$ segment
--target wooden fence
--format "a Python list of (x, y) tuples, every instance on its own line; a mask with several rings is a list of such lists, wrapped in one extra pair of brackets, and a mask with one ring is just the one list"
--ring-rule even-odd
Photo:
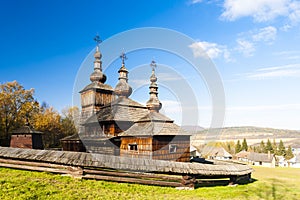
[(50, 172), (54, 173), (67, 174), (79, 178), (104, 180), (120, 182), (135, 183), (176, 187), (187, 187), (194, 188), (197, 180), (205, 178), (213, 179), (220, 178), (229, 178), (229, 183), (232, 184), (236, 182), (241, 178), (245, 178), (249, 179), (252, 171), (252, 169), (246, 165), (223, 163), (208, 164), (175, 162), (145, 159), (130, 158), (80, 152), (55, 151), (49, 150), (40, 150), (0, 147), (0, 167), (4, 167), (29, 170)]

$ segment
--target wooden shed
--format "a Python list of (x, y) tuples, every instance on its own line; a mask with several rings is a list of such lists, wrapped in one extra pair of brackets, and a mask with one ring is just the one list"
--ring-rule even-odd
[(42, 136), (42, 132), (37, 131), (33, 129), (30, 125), (26, 125), (14, 131), (12, 131), (12, 133), (10, 143), (10, 147), (19, 148), (39, 149), (43, 149), (44, 148)]

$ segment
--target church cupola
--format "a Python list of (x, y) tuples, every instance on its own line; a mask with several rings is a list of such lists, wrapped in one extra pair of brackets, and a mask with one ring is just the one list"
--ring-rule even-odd
[(151, 81), (149, 88), (150, 90), (149, 95), (150, 93), (150, 98), (147, 102), (146, 105), (149, 110), (153, 112), (159, 112), (160, 108), (161, 110), (162, 105), (158, 98), (158, 87), (156, 82), (157, 80), (157, 78), (155, 74), (155, 67), (157, 66), (155, 61), (152, 61), (150, 65), (152, 68), (152, 73), (150, 77), (150, 83)]
[(122, 65), (118, 72), (119, 74), (119, 81), (116, 86), (114, 90), (114, 93), (119, 97), (129, 97), (131, 95), (132, 91), (132, 89), (128, 83), (128, 73), (129, 73), (125, 66), (125, 59), (127, 59), (127, 58), (124, 51), (120, 57), (122, 60)]
[(115, 98), (115, 97), (113, 93), (113, 88), (109, 85), (105, 84), (106, 79), (106, 75), (102, 72), (102, 60), (101, 62), (102, 55), (100, 51), (99, 45), (101, 42), (100, 37), (97, 35), (94, 39), (96, 43), (96, 49), (94, 55), (95, 60), (94, 61), (93, 65), (94, 69), (90, 76), (90, 79), (91, 83), (87, 85), (84, 89), (80, 91), (81, 97), (81, 123), (84, 123), (87, 118), (88, 118), (99, 111), (102, 106), (109, 105)]
[(97, 44), (96, 46), (96, 50), (94, 54), (94, 59), (95, 57), (94, 64), (94, 71), (90, 76), (91, 83), (92, 82), (98, 82), (105, 83), (106, 79), (106, 75), (102, 72), (102, 60), (101, 62), (102, 55), (99, 49), (99, 45), (101, 42), (100, 37), (98, 35), (93, 39), (95, 40)]

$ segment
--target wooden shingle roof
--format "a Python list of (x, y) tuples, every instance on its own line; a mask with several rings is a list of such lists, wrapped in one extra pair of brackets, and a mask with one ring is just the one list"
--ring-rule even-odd
[(256, 162), (264, 162), (271, 163), (274, 156), (274, 154), (270, 154), (260, 153), (250, 152), (250, 153), (248, 157), (248, 161), (249, 160)]
[(205, 146), (201, 152), (202, 155), (211, 156), (226, 157), (232, 157), (232, 155), (226, 151), (223, 147), (222, 147), (206, 146)]
[(29, 126), (26, 125), (26, 126), (21, 127), (18, 129), (12, 131), (12, 134), (42, 134), (42, 132), (34, 130), (34, 129)]
[(129, 98), (123, 97), (117, 99), (110, 104), (105, 106), (101, 108), (102, 109), (95, 114), (97, 115), (92, 116), (86, 120), (85, 124), (95, 123), (107, 121), (124, 121), (135, 122), (137, 121), (144, 116), (149, 112), (146, 107), (136, 102)]
[(181, 128), (181, 127), (173, 123), (173, 120), (171, 120), (167, 117), (162, 114), (155, 112), (149, 112), (149, 113), (140, 119), (131, 127), (126, 131), (118, 135), (121, 136), (141, 136), (168, 135), (191, 135), (186, 131), (182, 129)]
[(251, 152), (248, 152), (244, 150), (242, 151), (241, 151), (235, 155), (236, 157), (241, 158), (248, 158), (248, 157), (250, 153)]
[(9, 159), (20, 159), (26, 161), (34, 161), (58, 164), (65, 164), (74, 166), (107, 168), (136, 171), (146, 171), (166, 173), (173, 172), (171, 173), (204, 175), (208, 176), (233, 175), (245, 175), (251, 173), (252, 169), (248, 165), (225, 163), (204, 164), (200, 163), (187, 163), (170, 161), (146, 159), (114, 156), (109, 155), (95, 154), (80, 152), (57, 151), (49, 150), (42, 150), (24, 149), (16, 148), (0, 147), (0, 158)]
[(88, 90), (93, 89), (98, 90), (102, 90), (113, 91), (113, 88), (109, 85), (99, 82), (92, 82), (79, 92), (80, 93), (81, 93)]

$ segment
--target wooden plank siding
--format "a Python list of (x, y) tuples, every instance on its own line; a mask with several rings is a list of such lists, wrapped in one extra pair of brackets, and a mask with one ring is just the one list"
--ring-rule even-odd
[[(135, 158), (146, 158), (151, 159), (152, 155), (152, 137), (125, 137), (121, 138), (120, 152), (120, 156), (130, 157)], [(130, 149), (129, 145), (133, 145), (136, 144), (137, 146), (137, 150), (130, 150)]]
[[(189, 152), (190, 145), (189, 136), (144, 136), (142, 137), (122, 137), (121, 139), (120, 152), (120, 156), (130, 157), (135, 158), (146, 158), (160, 160), (164, 160), (184, 162), (189, 162), (190, 158), (190, 150)], [(130, 145), (134, 145), (135, 143), (137, 146), (137, 150), (130, 150)], [(170, 151), (170, 144), (176, 147), (175, 152)]]
[(31, 149), (33, 146), (32, 135), (30, 134), (16, 134), (11, 136), (10, 147), (19, 148), (27, 148)]
[[(190, 160), (190, 136), (154, 136), (152, 141), (153, 147), (153, 154), (152, 159), (161, 160), (165, 160), (183, 162), (189, 162)], [(176, 148), (175, 152), (170, 151), (170, 145), (172, 145), (176, 147)]]

